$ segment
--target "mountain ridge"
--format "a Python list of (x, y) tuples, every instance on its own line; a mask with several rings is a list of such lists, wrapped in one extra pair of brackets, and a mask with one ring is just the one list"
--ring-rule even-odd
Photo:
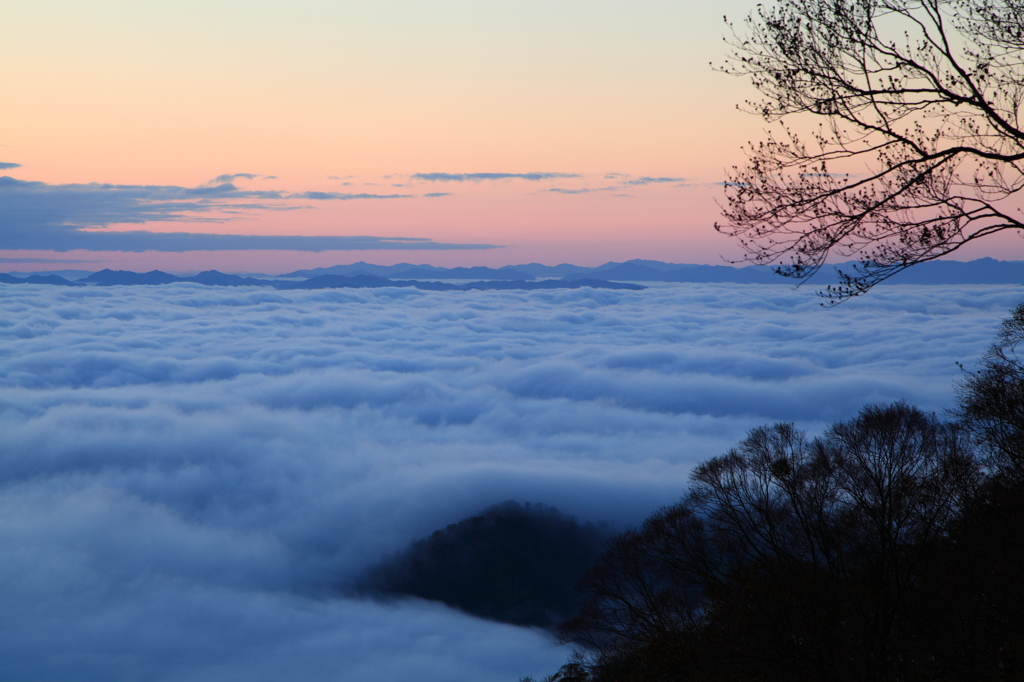
[[(595, 267), (584, 267), (565, 263), (553, 266), (532, 263), (494, 268), (483, 266), (448, 268), (423, 264), (402, 263), (386, 266), (363, 262), (290, 272), (282, 275), (268, 275), (255, 273), (233, 274), (210, 270), (191, 275), (175, 275), (157, 270), (141, 273), (106, 269), (77, 279), (68, 279), (55, 272), (39, 272), (22, 278), (0, 272), (0, 283), (45, 283), (63, 285), (157, 284), (186, 281), (209, 285), (230, 286), (250, 285), (273, 286), (272, 282), (308, 280), (324, 276), (385, 278), (393, 282), (473, 281), (494, 283), (490, 288), (501, 288), (496, 283), (540, 283), (550, 281), (576, 282), (585, 281), (775, 284), (797, 285), (798, 281), (776, 275), (770, 266), (744, 266), (670, 263), (640, 259), (609, 263)], [(1024, 284), (1024, 261), (1002, 261), (987, 257), (970, 261), (934, 261), (918, 264), (889, 278), (883, 284), (953, 285), (958, 284)], [(837, 270), (850, 272), (858, 262), (825, 265), (814, 277), (806, 281), (812, 288), (839, 282)]]
[(180, 277), (158, 270), (141, 273), (129, 271), (105, 269), (73, 282), (55, 275), (33, 275), (27, 278), (16, 278), (0, 273), (0, 284), (36, 283), (69, 286), (156, 286), (175, 283), (193, 283), (209, 286), (261, 286), (281, 290), (338, 288), (410, 287), (422, 290), (441, 291), (495, 290), (574, 289), (584, 287), (626, 290), (641, 290), (647, 287), (633, 283), (613, 282), (596, 279), (526, 281), (521, 279), (476, 281), (459, 284), (437, 281), (403, 280), (391, 279), (370, 274), (343, 275), (325, 274), (303, 280), (261, 279), (228, 274), (213, 270), (205, 271), (189, 277)]

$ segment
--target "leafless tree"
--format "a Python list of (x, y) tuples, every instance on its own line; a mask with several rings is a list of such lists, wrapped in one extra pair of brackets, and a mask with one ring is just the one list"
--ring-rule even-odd
[(747, 109), (781, 125), (781, 131), (747, 148), (747, 165), (733, 168), (726, 184), (723, 220), (715, 229), (738, 239), (749, 262), (774, 265), (777, 273), (803, 281), (817, 272), (831, 255), (857, 261), (851, 271), (841, 273), (840, 283), (820, 292), (833, 304), (854, 296), (906, 268), (951, 253), (967, 243), (1001, 231), (1024, 229), (1018, 195), (1024, 184), (1024, 126), (1021, 121), (1024, 79), (1024, 0), (781, 0), (761, 6), (740, 26), (731, 25), (730, 55), (721, 70), (749, 78), (764, 98), (746, 103)]
[(690, 493), (677, 504), (652, 515), (640, 529), (621, 535), (581, 584), (586, 600), (580, 616), (562, 626), (563, 640), (583, 643), (598, 651), (591, 680), (776, 679), (799, 680), (900, 680), (903, 668), (921, 668), (913, 645), (922, 628), (914, 621), (930, 557), (977, 486), (977, 468), (963, 431), (903, 403), (865, 408), (856, 419), (836, 424), (821, 437), (809, 440), (789, 423), (755, 429), (737, 448), (694, 468)]
[(974, 433), (989, 455), (988, 464), (995, 474), (1024, 482), (1024, 362), (1017, 352), (1024, 340), (1024, 303), (1011, 310), (1011, 315), (1002, 322), (996, 341), (982, 359), (980, 369), (967, 375), (958, 387), (959, 399), (959, 416)]

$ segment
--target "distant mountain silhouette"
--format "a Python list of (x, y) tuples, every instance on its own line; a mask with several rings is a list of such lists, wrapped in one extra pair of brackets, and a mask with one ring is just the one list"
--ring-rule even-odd
[(400, 285), (386, 278), (367, 274), (361, 274), (352, 276), (334, 275), (329, 274), (316, 276), (304, 281), (279, 281), (271, 283), (275, 288), (283, 290), (300, 289), (345, 288), (375, 288)]
[(56, 275), (32, 275), (24, 279), (26, 283), (35, 284), (42, 284), (64, 286), (84, 286), (78, 282), (73, 282)]
[(502, 290), (525, 289), (533, 290), (538, 289), (573, 289), (583, 287), (623, 290), (641, 290), (647, 287), (627, 282), (616, 282), (593, 278), (586, 278), (577, 280), (543, 280), (534, 282), (508, 281), (490, 281), (476, 282), (455, 286), (459, 290)]
[(630, 281), (713, 283), (775, 283), (791, 281), (780, 277), (764, 266), (753, 266), (742, 268), (726, 266), (658, 264), (662, 266), (670, 265), (672, 267), (655, 267), (648, 262), (630, 261), (622, 264), (609, 264), (593, 272), (585, 272), (569, 275), (564, 279), (581, 279), (599, 274), (601, 278)]
[(394, 280), (370, 274), (343, 275), (325, 274), (300, 281), (263, 279), (226, 274), (215, 270), (205, 271), (190, 277), (181, 277), (157, 270), (143, 273), (105, 269), (76, 282), (71, 282), (55, 275), (40, 276), (35, 275), (22, 279), (0, 274), (0, 282), (13, 283), (40, 283), (79, 286), (89, 284), (98, 286), (161, 285), (179, 282), (188, 282), (211, 286), (263, 286), (283, 290), (342, 288), (410, 287), (424, 290), (445, 291), (492, 290), (572, 289), (583, 287), (632, 290), (645, 289), (642, 285), (593, 279), (568, 281), (557, 280), (525, 281), (520, 279), (477, 281), (464, 284), (455, 284), (448, 282), (412, 280)]
[(393, 273), (391, 277), (403, 279), (473, 279), (478, 280), (482, 279), (499, 280), (535, 280), (535, 276), (521, 270), (510, 268), (495, 269), (487, 267), (475, 267), (467, 268), (459, 267), (447, 269), (441, 268), (429, 268), (422, 266), (407, 270)]
[(181, 281), (181, 278), (162, 271), (156, 270), (145, 273), (137, 273), (130, 271), (116, 271), (109, 269), (104, 269), (80, 280), (82, 282), (103, 286), (126, 285), (153, 285), (164, 284)]
[(84, 286), (78, 282), (70, 281), (62, 277), (55, 275), (40, 275), (34, 274), (24, 278), (16, 277), (4, 273), (0, 273), (0, 283), (19, 284), (43, 284), (65, 286)]
[[(576, 280), (592, 278), (611, 281), (775, 284), (795, 285), (798, 281), (776, 275), (770, 266), (747, 266), (684, 264), (638, 259), (623, 262), (611, 262), (595, 267), (585, 267), (568, 264), (550, 266), (534, 263), (496, 268), (447, 268), (425, 265), (400, 264), (393, 266), (378, 266), (362, 262), (325, 268), (297, 271), (281, 277), (311, 277), (322, 274), (352, 275), (367, 274), (398, 279), (480, 279), (503, 280), (549, 278)], [(890, 284), (1024, 284), (1024, 262), (983, 258), (973, 261), (935, 261), (919, 264), (887, 280)], [(855, 262), (827, 265), (808, 282), (811, 286), (822, 286), (838, 282), (837, 268), (849, 272)]]
[(1000, 261), (990, 258), (984, 258), (968, 262), (946, 261), (933, 261), (916, 265), (903, 271), (889, 279), (885, 283), (901, 284), (1024, 284), (1024, 262), (1016, 261)]
[(214, 270), (208, 270), (191, 277), (181, 278), (180, 281), (185, 281), (214, 286), (241, 286), (252, 285), (265, 286), (271, 284), (266, 280), (227, 274)]
[(427, 265), (414, 265), (405, 263), (388, 266), (382, 266), (361, 262), (349, 265), (339, 265), (330, 267), (296, 271), (279, 276), (286, 278), (309, 278), (325, 275), (340, 275), (344, 276), (371, 275), (396, 279), (481, 279), (504, 280), (535, 280), (535, 275), (514, 267), (492, 268), (483, 266), (446, 268)]
[(463, 284), (455, 284), (447, 282), (411, 280), (393, 280), (372, 275), (343, 276), (339, 275), (322, 275), (303, 281), (275, 281), (270, 284), (278, 289), (363, 288), (396, 287), (410, 287), (423, 290), (440, 291), (497, 290), (575, 289), (582, 287), (627, 290), (641, 290), (647, 287), (631, 283), (615, 282), (593, 279), (569, 281), (556, 280), (526, 281), (517, 280), (509, 281), (480, 281)]
[[(627, 282), (730, 283), (753, 284), (798, 284), (796, 280), (779, 276), (768, 266), (735, 267), (727, 265), (680, 264), (636, 259), (623, 262), (611, 262), (591, 268), (565, 264), (550, 266), (535, 263), (497, 268), (484, 267), (450, 268), (405, 263), (389, 266), (380, 266), (363, 262), (309, 270), (298, 270), (278, 278), (244, 277), (210, 270), (185, 278), (157, 270), (141, 273), (106, 269), (73, 282), (55, 275), (34, 275), (24, 278), (0, 274), (0, 283), (46, 283), (68, 285), (83, 283), (102, 286), (123, 285), (147, 285), (188, 282), (220, 286), (256, 285), (288, 289), (305, 289), (335, 287), (356, 288), (395, 286), (433, 290), (574, 288), (580, 286), (623, 289), (637, 288)], [(972, 261), (935, 261), (918, 264), (886, 280), (885, 284), (1024, 284), (1024, 262), (983, 258)], [(849, 262), (824, 266), (807, 284), (813, 288), (839, 282), (837, 270), (850, 272), (857, 263)], [(464, 285), (436, 280), (475, 280)]]
[(393, 273), (420, 267), (430, 268), (434, 266), (422, 265), (418, 266), (410, 263), (403, 263), (390, 266), (381, 266), (360, 261), (352, 264), (310, 269), (304, 269), (280, 275), (278, 276), (284, 278), (311, 278), (323, 275), (340, 275), (344, 276), (365, 275), (385, 276)]
[(508, 266), (536, 277), (557, 278), (563, 278), (570, 275), (580, 273), (592, 273), (600, 269), (578, 266), (570, 264), (561, 264), (554, 266), (549, 266), (537, 263), (531, 263), (522, 265)]

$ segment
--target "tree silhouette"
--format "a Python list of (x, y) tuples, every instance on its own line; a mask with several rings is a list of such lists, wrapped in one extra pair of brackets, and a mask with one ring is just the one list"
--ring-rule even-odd
[(696, 466), (687, 496), (650, 516), (641, 527), (617, 536), (580, 584), (584, 602), (578, 615), (560, 626), (561, 640), (586, 647), (545, 682), (888, 682), (1014, 681), (1024, 679), (1024, 364), (1016, 350), (1024, 340), (1023, 303), (1006, 319), (978, 371), (968, 374), (958, 387), (958, 421), (944, 422), (904, 403), (866, 407), (852, 420), (837, 423), (813, 440), (786, 422), (754, 429), (734, 450)]
[(959, 384), (959, 416), (972, 430), (989, 455), (989, 465), (998, 475), (1024, 481), (1024, 362), (1018, 357), (1017, 348), (1024, 340), (1024, 304), (1019, 304), (1002, 323), (995, 342), (982, 359), (980, 370), (969, 375)]
[(750, 262), (775, 265), (776, 273), (802, 280), (812, 276), (831, 255), (857, 260), (852, 271), (840, 273), (840, 283), (820, 292), (833, 304), (861, 293), (907, 267), (941, 257), (974, 240), (1002, 231), (1024, 228), (1015, 196), (1024, 186), (1024, 130), (1020, 118), (1024, 87), (1024, 0), (783, 0), (757, 8), (740, 30), (733, 26), (732, 51), (722, 71), (748, 77), (764, 97), (746, 107), (769, 121), (786, 120), (781, 133), (747, 148), (748, 164), (733, 168), (726, 183), (722, 222), (715, 229), (738, 239)]
[(903, 403), (865, 408), (855, 419), (833, 425), (822, 437), (810, 440), (788, 423), (755, 429), (737, 448), (694, 469), (690, 491), (682, 501), (651, 516), (640, 529), (620, 535), (581, 584), (586, 600), (579, 616), (562, 626), (563, 640), (583, 643), (599, 653), (590, 679), (897, 680), (925, 668), (931, 654), (918, 648), (919, 637), (930, 626), (932, 609), (921, 609), (924, 602), (940, 599), (926, 590), (932, 579), (934, 559), (946, 547), (949, 528), (973, 498), (978, 485), (978, 469), (963, 428), (939, 420)]

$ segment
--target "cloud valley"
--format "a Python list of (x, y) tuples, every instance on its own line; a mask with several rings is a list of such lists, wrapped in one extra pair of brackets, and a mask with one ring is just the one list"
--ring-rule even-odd
[(274, 291), (253, 287), (221, 289), (177, 283), (160, 287), (75, 288), (1, 284), (0, 311), (0, 596), (0, 678), (15, 680), (328, 680), (505, 680), (554, 670), (566, 656), (541, 632), (477, 620), (439, 605), (414, 601), (383, 603), (342, 597), (346, 583), (383, 556), (502, 499), (542, 502), (584, 519), (630, 525), (681, 494), (691, 465), (728, 449), (753, 426), (788, 419), (813, 432), (871, 402), (905, 399), (929, 411), (951, 407), (958, 360), (970, 366), (990, 343), (999, 320), (1021, 299), (1019, 286), (880, 286), (870, 296), (825, 311), (811, 290), (736, 284), (656, 284), (646, 291), (592, 290), (431, 292), (408, 289)]

